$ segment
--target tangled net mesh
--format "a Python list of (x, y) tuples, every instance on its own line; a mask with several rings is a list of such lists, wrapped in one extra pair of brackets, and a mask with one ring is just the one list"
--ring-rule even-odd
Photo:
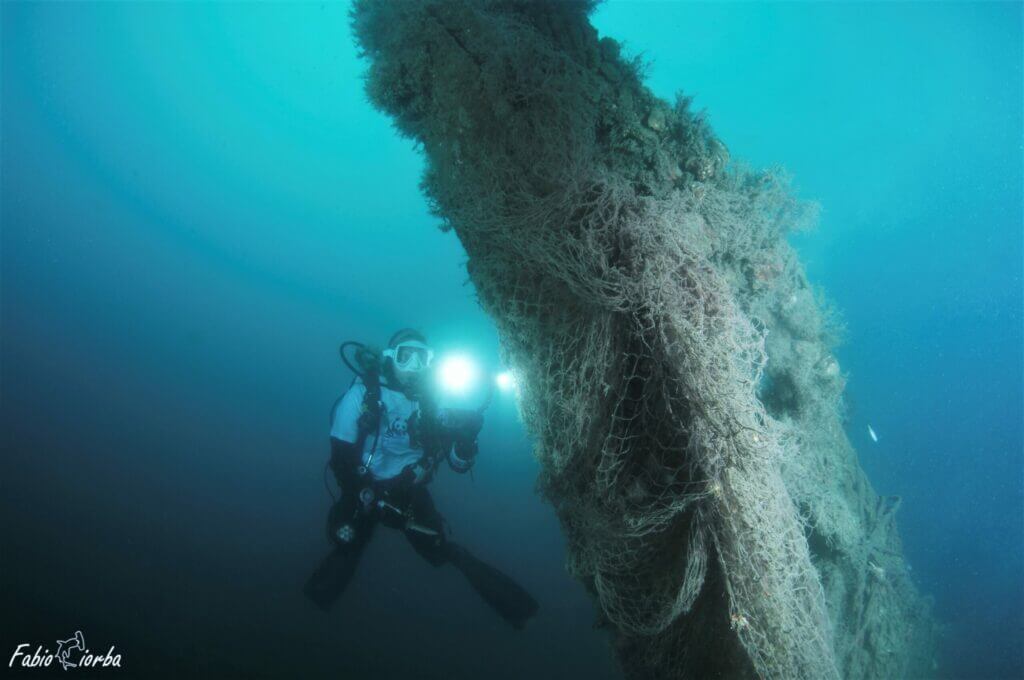
[(518, 0), (438, 0), (415, 3), (356, 0), (352, 27), (370, 65), (365, 87), (372, 102), (393, 117), (399, 131), (421, 143), (428, 163), (421, 186), (446, 229), (454, 229), (469, 256), (467, 267), (483, 307), (497, 323), (506, 362), (517, 372), (522, 416), (536, 443), (541, 492), (556, 508), (568, 539), (568, 568), (594, 595), (629, 677), (701, 677), (713, 674), (772, 678), (897, 677), (931, 664), (932, 628), (927, 608), (906, 576), (890, 503), (875, 496), (841, 428), (842, 377), (830, 350), (836, 334), (785, 239), (787, 232), (813, 221), (813, 209), (794, 200), (780, 172), (757, 173), (729, 161), (726, 149), (681, 95), (671, 107), (643, 87), (639, 62), (623, 58), (613, 39), (599, 39), (587, 18), (593, 4)]

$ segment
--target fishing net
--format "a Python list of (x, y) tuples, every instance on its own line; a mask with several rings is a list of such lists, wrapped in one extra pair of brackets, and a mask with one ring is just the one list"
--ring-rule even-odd
[(842, 375), (831, 351), (836, 327), (814, 294), (785, 235), (814, 221), (814, 209), (793, 199), (781, 172), (756, 172), (730, 161), (726, 149), (683, 95), (670, 104), (653, 96), (642, 84), (642, 65), (589, 25), (590, 3), (511, 0), (355, 1), (352, 26), (369, 65), (365, 87), (372, 103), (392, 116), (399, 131), (420, 143), (427, 161), (422, 187), (444, 228), (454, 230), (469, 256), (467, 267), (481, 304), (497, 324), (506, 361), (518, 378), (521, 411), (541, 465), (540, 490), (556, 509), (568, 541), (568, 568), (595, 597), (627, 676), (638, 678), (733, 676), (784, 678), (894, 677), (930, 671), (933, 629), (928, 609), (908, 578), (893, 520), (896, 502), (873, 493), (842, 430)]

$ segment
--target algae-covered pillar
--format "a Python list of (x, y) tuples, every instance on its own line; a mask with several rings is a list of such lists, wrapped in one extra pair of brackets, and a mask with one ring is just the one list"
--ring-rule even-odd
[(557, 511), (568, 542), (568, 567), (593, 595), (628, 678), (742, 677), (826, 679), (922, 676), (931, 672), (934, 634), (929, 611), (908, 578), (894, 521), (897, 499), (878, 497), (867, 483), (841, 425), (843, 375), (831, 351), (833, 332), (785, 235), (813, 219), (813, 211), (792, 198), (783, 178), (730, 163), (725, 147), (683, 96), (670, 105), (643, 87), (638, 62), (623, 57), (615, 40), (599, 37), (587, 19), (594, 3), (532, 0), (355, 0), (352, 29), (369, 63), (365, 87), (372, 103), (393, 118), (399, 131), (421, 143), (427, 163), (422, 185), (434, 212), (459, 238), (469, 257), (467, 267), (483, 307), (495, 320), (506, 359), (521, 385), (520, 408), (541, 465), (540, 490)]

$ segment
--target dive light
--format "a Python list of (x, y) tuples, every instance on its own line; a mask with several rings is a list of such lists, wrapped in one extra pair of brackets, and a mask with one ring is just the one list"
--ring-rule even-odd
[[(478, 364), (466, 354), (452, 354), (444, 357), (437, 363), (436, 374), (439, 387), (445, 392), (456, 396), (465, 394), (475, 387), (479, 380), (482, 372)], [(516, 383), (512, 371), (504, 371), (493, 376), (493, 380), (488, 385), (485, 405), (481, 407), (481, 411), (490, 403), (495, 387), (506, 392), (515, 389)]]

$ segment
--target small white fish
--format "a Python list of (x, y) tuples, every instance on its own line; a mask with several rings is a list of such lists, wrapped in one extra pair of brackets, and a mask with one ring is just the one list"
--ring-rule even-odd
[(878, 441), (878, 437), (876, 433), (870, 425), (867, 426), (868, 433), (871, 438), (873, 442), (877, 443)]

